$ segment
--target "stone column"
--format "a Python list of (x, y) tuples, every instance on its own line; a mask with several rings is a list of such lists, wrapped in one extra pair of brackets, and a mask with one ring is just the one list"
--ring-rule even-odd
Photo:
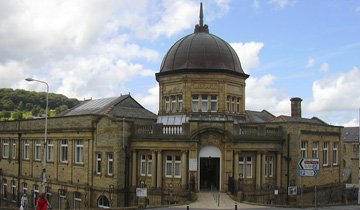
[[(266, 153), (262, 153), (261, 156), (262, 154), (262, 159), (261, 164), (262, 168), (261, 181), (261, 185), (264, 185), (266, 183), (265, 170), (266, 170), (265, 165), (266, 157)], [(269, 165), (268, 166), (269, 168)], [(268, 174), (268, 171), (267, 172)]]
[(162, 150), (158, 151), (157, 156), (157, 188), (162, 188), (162, 179), (163, 175), (162, 168), (163, 165), (162, 160), (162, 151), (160, 151)]
[(157, 165), (156, 156), (156, 151), (152, 151), (152, 174), (151, 183), (151, 187), (154, 188), (158, 185), (156, 185), (157, 178), (156, 165)]
[(133, 150), (132, 155), (132, 176), (131, 174), (132, 180), (131, 178), (132, 182), (132, 187), (136, 187), (137, 185), (137, 154), (136, 150)]
[(276, 172), (276, 186), (279, 190), (281, 187), (281, 153), (279, 152), (278, 151), (277, 156)]
[(233, 177), (234, 181), (237, 181), (239, 178), (239, 152), (235, 152), (234, 159), (234, 173)]
[(186, 165), (187, 167), (187, 150), (183, 150), (182, 152), (181, 163), (181, 179), (182, 189), (187, 189), (187, 175), (188, 171)]
[(257, 153), (256, 162), (256, 189), (260, 189), (261, 187), (261, 153), (259, 152)]

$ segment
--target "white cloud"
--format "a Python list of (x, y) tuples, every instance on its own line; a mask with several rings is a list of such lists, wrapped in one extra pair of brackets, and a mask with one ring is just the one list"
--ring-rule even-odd
[(295, 5), (296, 1), (282, 0), (269, 0), (269, 3), (272, 3), (277, 5), (277, 7), (282, 9), (286, 7), (287, 6), (291, 6)]
[(305, 68), (309, 68), (312, 67), (315, 63), (315, 59), (314, 58), (310, 58), (308, 62), (305, 66)]
[(148, 91), (148, 95), (145, 96), (141, 94), (139, 94), (133, 97), (137, 100), (137, 101), (145, 107), (149, 109), (156, 114), (157, 114), (159, 107), (159, 86), (157, 83), (156, 86), (149, 89)]
[(276, 80), (276, 76), (269, 74), (260, 78), (252, 77), (246, 80), (246, 109), (249, 110), (261, 111), (261, 110), (265, 109), (269, 111), (275, 115), (289, 115), (290, 111), (290, 102), (288, 97), (286, 97), (286, 90), (279, 89), (272, 87)]
[(13, 84), (18, 82), (19, 80), (24, 81), (24, 80), (26, 76), (25, 69), (27, 68), (22, 64), (16, 61), (9, 61), (4, 64), (0, 63), (0, 88), (8, 88), (13, 87)]
[(328, 72), (329, 70), (329, 64), (325, 62), (321, 65), (321, 66), (319, 70), (322, 72)]
[(359, 122), (357, 118), (354, 118), (352, 119), (348, 122), (342, 125), (342, 126), (347, 127), (355, 127), (359, 126)]
[(354, 67), (353, 69), (347, 72), (343, 73), (338, 73), (318, 81), (314, 81), (312, 89), (313, 94), (311, 103), (308, 104), (307, 110), (314, 113), (324, 111), (330, 111), (351, 110), (358, 109), (360, 102), (360, 91), (355, 90), (359, 90), (360, 84), (360, 71), (358, 67)]
[(257, 9), (261, 6), (260, 5), (258, 0), (254, 0), (253, 3), (253, 8)]
[(249, 73), (250, 69), (258, 67), (260, 62), (259, 55), (260, 51), (264, 45), (263, 43), (255, 42), (249, 42), (244, 44), (240, 42), (238, 43), (231, 43), (230, 45), (233, 47), (237, 54), (240, 60), (242, 67), (245, 72), (245, 73)]

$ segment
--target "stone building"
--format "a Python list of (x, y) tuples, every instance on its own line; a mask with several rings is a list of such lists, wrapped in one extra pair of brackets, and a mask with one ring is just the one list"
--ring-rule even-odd
[[(245, 92), (246, 80), (249, 76), (243, 71), (239, 58), (231, 46), (225, 41), (209, 32), (209, 27), (203, 23), (202, 6), (200, 12), (200, 22), (195, 27), (194, 33), (182, 38), (173, 45), (165, 55), (156, 78), (160, 88), (158, 117), (147, 111), (130, 96), (125, 96), (87, 101), (55, 118), (49, 118), (46, 176), (48, 181), (45, 185), (53, 206), (62, 208), (67, 205), (73, 208), (118, 207), (140, 205), (156, 205), (183, 202), (191, 199), (194, 192), (213, 190), (232, 193), (237, 200), (261, 203), (300, 205), (300, 195), (288, 195), (288, 187), (301, 187), (298, 171), (298, 157), (320, 158), (320, 178), (304, 177), (303, 182), (304, 201), (310, 204), (313, 200), (315, 182), (318, 190), (318, 199), (319, 203), (340, 202), (342, 198), (342, 189), (343, 169), (342, 162), (343, 128), (339, 126), (332, 126), (315, 117), (308, 119), (301, 116), (301, 98), (291, 98), (291, 116), (275, 116), (267, 111), (250, 111), (245, 109)], [(32, 198), (38, 194), (41, 180), (41, 153), (43, 137), (44, 119), (7, 122), (0, 122), (1, 151), (0, 158), (1, 169), (1, 205), (8, 206), (16, 204), (24, 191)], [(146, 198), (136, 197), (136, 188), (148, 189)]]
[(344, 178), (344, 182), (350, 184), (358, 184), (359, 182), (358, 178), (359, 172), (359, 127), (345, 127), (344, 129), (343, 152), (343, 156)]

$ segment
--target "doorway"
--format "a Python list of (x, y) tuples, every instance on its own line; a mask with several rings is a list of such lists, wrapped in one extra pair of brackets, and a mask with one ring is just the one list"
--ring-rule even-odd
[(210, 157), (204, 158), (206, 157), (201, 157), (200, 160), (200, 190), (203, 191), (207, 191), (211, 190), (212, 185), (213, 186), (217, 189), (219, 189), (220, 171), (220, 158), (214, 158)]

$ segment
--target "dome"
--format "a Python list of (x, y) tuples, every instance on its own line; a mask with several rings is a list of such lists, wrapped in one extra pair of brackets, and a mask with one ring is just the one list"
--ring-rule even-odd
[(169, 50), (164, 57), (161, 66), (159, 74), (164, 74), (186, 72), (190, 71), (203, 72), (215, 71), (216, 72), (225, 72), (239, 74), (248, 77), (243, 70), (239, 59), (235, 51), (227, 42), (216, 36), (210, 33), (207, 24), (203, 25), (202, 10), (202, 6), (201, 4), (200, 13), (200, 24), (196, 24), (194, 33), (186, 36), (177, 41)]

